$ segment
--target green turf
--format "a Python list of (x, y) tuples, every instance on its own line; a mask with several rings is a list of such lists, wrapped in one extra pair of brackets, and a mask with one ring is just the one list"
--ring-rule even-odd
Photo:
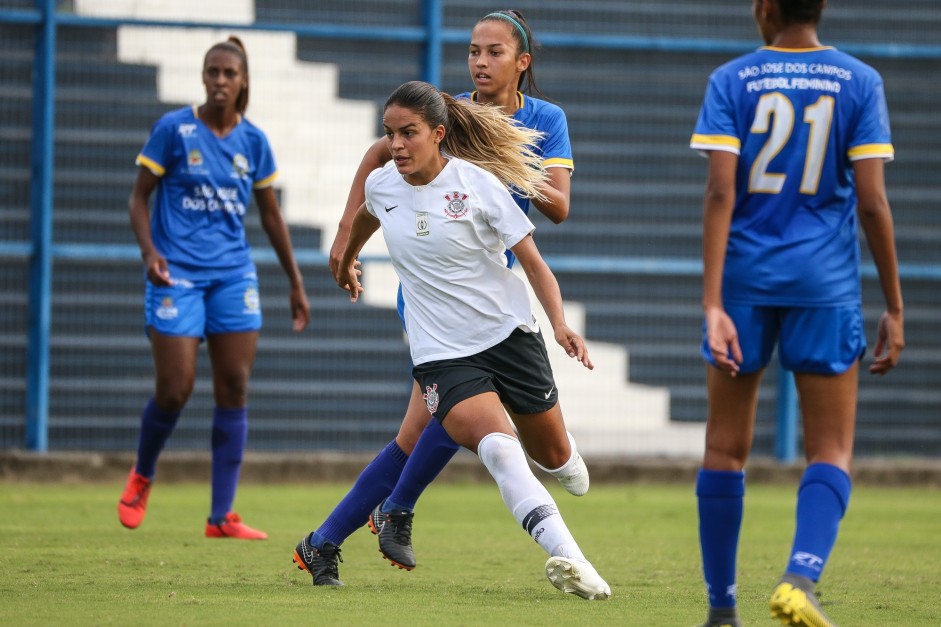
[[(614, 592), (609, 602), (589, 602), (557, 592), (543, 576), (544, 554), (513, 521), (492, 485), (436, 484), (428, 491), (419, 507), (414, 534), (419, 567), (410, 573), (390, 567), (378, 554), (374, 538), (364, 526), (343, 545), (342, 589), (312, 588), (309, 576), (293, 567), (290, 554), (302, 534), (319, 524), (348, 486), (242, 486), (237, 504), (247, 523), (269, 531), (270, 539), (261, 543), (205, 539), (202, 534), (209, 494), (206, 485), (156, 485), (147, 520), (139, 530), (127, 531), (118, 524), (115, 505), (122, 486), (0, 484), (0, 625), (503, 625), (590, 625), (691, 626), (705, 616), (693, 486), (596, 485), (580, 500), (551, 488), (574, 535)], [(820, 589), (825, 609), (840, 625), (941, 625), (941, 491), (926, 489), (878, 489), (860, 486), (853, 494), (850, 511)], [(794, 487), (749, 485), (739, 561), (739, 604), (746, 624), (776, 624), (767, 616), (767, 597), (786, 560), (792, 531)]]

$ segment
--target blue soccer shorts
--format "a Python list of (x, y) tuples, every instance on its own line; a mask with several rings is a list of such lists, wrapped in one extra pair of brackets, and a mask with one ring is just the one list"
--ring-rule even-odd
[(174, 277), (172, 286), (156, 286), (147, 281), (145, 292), (145, 311), (146, 325), (164, 335), (203, 338), (207, 335), (226, 333), (259, 331), (262, 325), (262, 316), (257, 276), (254, 270), (242, 271), (219, 278), (208, 280), (196, 280)]
[[(776, 345), (781, 365), (786, 369), (797, 373), (838, 374), (845, 372), (865, 354), (866, 342), (862, 313), (860, 305), (845, 307), (792, 307), (741, 305), (726, 305), (725, 310), (736, 326), (743, 355), (740, 372), (744, 374), (759, 371), (768, 366)], [(701, 352), (705, 360), (712, 365), (716, 365), (710, 351), (704, 322)]]

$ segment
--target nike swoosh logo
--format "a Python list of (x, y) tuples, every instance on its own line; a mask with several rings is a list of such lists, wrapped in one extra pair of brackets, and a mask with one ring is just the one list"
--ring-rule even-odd
[(394, 205), (396, 206), (389, 207), (385, 207), (385, 211), (388, 212), (389, 212), (398, 207), (398, 205)]
[(554, 390), (554, 385), (545, 395), (545, 399), (547, 399), (548, 400)]

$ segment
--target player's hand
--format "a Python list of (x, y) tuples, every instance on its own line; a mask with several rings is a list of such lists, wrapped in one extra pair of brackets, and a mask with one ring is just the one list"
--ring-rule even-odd
[(874, 349), (874, 359), (869, 368), (871, 374), (883, 375), (890, 371), (898, 362), (901, 352), (904, 348), (903, 313), (892, 314), (887, 311), (882, 314), (878, 326), (876, 343)]
[(360, 268), (361, 264), (358, 260), (354, 260), (347, 268), (342, 268), (337, 272), (336, 281), (340, 288), (350, 292), (350, 298), (351, 302), (357, 302), (359, 294), (365, 290), (358, 281), (362, 273)]
[(712, 356), (717, 366), (722, 370), (734, 377), (738, 374), (743, 357), (737, 334), (737, 330), (733, 322), (726, 312), (721, 307), (708, 307), (705, 312), (705, 320), (708, 345)]
[(290, 299), (290, 306), (292, 315), (293, 327), (293, 332), (299, 332), (304, 330), (309, 324), (311, 316), (309, 303), (302, 285), (291, 288)]
[(155, 286), (168, 286), (172, 285), (168, 264), (164, 257), (155, 250), (146, 255), (143, 260), (145, 267), (147, 279)]
[(337, 280), (341, 261), (343, 256), (348, 239), (349, 231), (339, 228), (329, 253), (329, 266), (332, 276)]
[(563, 347), (568, 355), (578, 360), (582, 365), (592, 371), (594, 366), (588, 355), (588, 351), (583, 338), (566, 325), (563, 324), (554, 330), (555, 339), (559, 345)]

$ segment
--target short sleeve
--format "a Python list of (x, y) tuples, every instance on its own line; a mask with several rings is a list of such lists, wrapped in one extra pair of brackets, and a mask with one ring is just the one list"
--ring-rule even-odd
[(542, 142), (541, 149), (544, 167), (548, 168), (555, 167), (563, 167), (569, 169), (574, 169), (574, 164), (566, 117), (562, 109), (555, 107), (551, 116), (548, 120), (544, 130), (545, 136)]
[(278, 173), (273, 152), (265, 134), (259, 131), (257, 141), (257, 153), (256, 160), (255, 177), (253, 185), (253, 189), (262, 189), (271, 185), (277, 177)]
[(372, 200), (373, 192), (376, 182), (376, 178), (383, 169), (379, 168), (374, 170), (368, 175), (364, 185), (365, 193), (365, 206), (368, 213), (375, 217), (379, 218), (374, 209)]
[(738, 134), (735, 119), (735, 108), (728, 95), (732, 91), (723, 86), (724, 76), (714, 72), (710, 77), (703, 103), (700, 110), (695, 129), (690, 141), (690, 147), (702, 153), (714, 150), (720, 150), (740, 154), (741, 146), (741, 139)]
[(482, 205), (482, 212), (486, 221), (503, 243), (506, 248), (510, 249), (525, 237), (533, 232), (535, 227), (523, 211), (519, 207), (506, 187), (502, 185), (496, 177), (489, 173), (483, 173), (480, 180), (476, 186)]
[(851, 161), (868, 158), (882, 158), (890, 162), (894, 157), (894, 149), (892, 145), (888, 111), (881, 77), (876, 74), (870, 87), (862, 91), (865, 95), (864, 101), (859, 105), (860, 118), (849, 144), (848, 156)]
[(145, 167), (158, 177), (162, 177), (171, 166), (172, 153), (174, 133), (172, 124), (168, 122), (165, 117), (156, 122), (152, 128), (150, 136), (135, 161), (137, 165)]

